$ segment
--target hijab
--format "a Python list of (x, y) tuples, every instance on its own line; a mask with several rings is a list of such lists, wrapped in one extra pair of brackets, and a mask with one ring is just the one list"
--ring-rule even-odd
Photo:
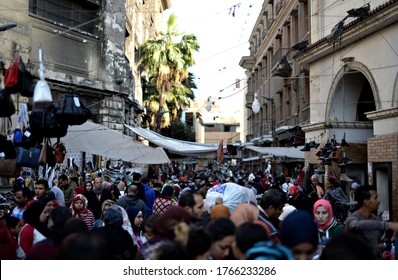
[(137, 227), (134, 222), (136, 217), (141, 211), (141, 213), (143, 212), (139, 209), (133, 206), (130, 206), (126, 208), (126, 212), (127, 212), (131, 225), (135, 233), (136, 232), (140, 230), (141, 229)]
[(232, 220), (236, 227), (237, 227), (246, 222), (254, 222), (258, 220), (259, 214), (259, 209), (255, 206), (251, 204), (247, 203), (243, 203), (243, 204), (238, 205), (232, 213), (230, 217), (231, 221)]
[(26, 209), (23, 214), (23, 220), (28, 224), (39, 231), (41, 233), (46, 236), (47, 236), (47, 224), (44, 224), (40, 222), (40, 216), (44, 209), (46, 205), (46, 204), (43, 203), (38, 201), (35, 201), (29, 205)]
[[(75, 216), (77, 215), (80, 219), (84, 219), (85, 218), (89, 211), (87, 208), (88, 203), (87, 199), (84, 195), (80, 194), (76, 194), (74, 197), (71, 205), (72, 209), (72, 215)], [(78, 211), (75, 207), (75, 202), (77, 201), (80, 200), (82, 201), (84, 206), (82, 210)]]
[(210, 215), (211, 219), (222, 217), (230, 218), (230, 212), (228, 207), (222, 204), (218, 204), (211, 208)]
[(311, 213), (305, 210), (299, 210), (293, 212), (286, 217), (283, 222), (281, 228), (280, 233), (281, 243), (289, 248), (292, 248), (299, 244), (304, 243), (308, 243), (313, 244), (314, 247), (318, 246), (318, 229), (313, 217)]
[(325, 230), (331, 225), (334, 220), (334, 217), (332, 207), (329, 201), (325, 199), (319, 199), (314, 203), (313, 210), (314, 218), (317, 209), (319, 206), (323, 206), (325, 208), (329, 215), (329, 218), (325, 225), (321, 225), (317, 223), (318, 228), (324, 231)]
[(189, 225), (190, 224), (191, 216), (186, 210), (179, 206), (170, 206), (167, 210), (158, 217), (155, 222), (155, 231), (161, 238), (170, 239), (174, 239), (175, 236), (174, 229), (177, 224), (184, 222)]

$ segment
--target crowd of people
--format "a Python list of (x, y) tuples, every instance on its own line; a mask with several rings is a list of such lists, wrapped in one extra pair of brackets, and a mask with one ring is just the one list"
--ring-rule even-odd
[(394, 259), (398, 223), (380, 219), (376, 214), (380, 201), (374, 188), (353, 182), (348, 196), (340, 187), (336, 178), (330, 177), (326, 188), (320, 183), (316, 174), (309, 177), (309, 184), (304, 184), (304, 177), (292, 178), (277, 178), (261, 172), (236, 174), (229, 171), (226, 176), (219, 177), (208, 171), (202, 171), (190, 176), (174, 176), (149, 179), (136, 172), (115, 182), (110, 176), (102, 174), (76, 182), (64, 174), (60, 175), (54, 183), (41, 178), (35, 181), (32, 188), (16, 182), (11, 198), (16, 203), (0, 221), (0, 248), (1, 259), (84, 260), (105, 259), (134, 260), (172, 260), (177, 259), (200, 260), (225, 260), (256, 259), (283, 260), (304, 259), (308, 260), (325, 259)]

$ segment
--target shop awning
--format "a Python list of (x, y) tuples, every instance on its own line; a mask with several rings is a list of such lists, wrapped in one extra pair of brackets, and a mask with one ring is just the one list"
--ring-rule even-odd
[(279, 157), (283, 157), (299, 159), (304, 159), (304, 152), (299, 150), (303, 148), (303, 146), (298, 146), (297, 148), (293, 147), (264, 147), (252, 146), (248, 146), (244, 148), (257, 152), (261, 154), (269, 155)]
[(163, 148), (168, 150), (172, 153), (183, 155), (201, 155), (217, 153), (218, 145), (207, 144), (203, 144), (170, 138), (161, 135), (153, 131), (146, 129), (138, 127), (132, 127), (128, 125), (124, 125), (129, 129), (135, 133), (156, 145)]
[(133, 139), (132, 137), (128, 136), (102, 125), (88, 121), (81, 125), (68, 127), (68, 131), (66, 136), (61, 138), (61, 140), (65, 145), (68, 150), (84, 151), (90, 153), (106, 157), (111, 159), (127, 161), (128, 162), (144, 164), (156, 164), (169, 163), (170, 160), (162, 147), (157, 148), (149, 147)]

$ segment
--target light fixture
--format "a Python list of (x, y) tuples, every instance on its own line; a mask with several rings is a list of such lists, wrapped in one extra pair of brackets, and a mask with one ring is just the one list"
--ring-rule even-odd
[(51, 104), (53, 100), (52, 97), (51, 93), (50, 88), (44, 77), (45, 73), (45, 69), (42, 57), (42, 49), (39, 49), (39, 61), (40, 65), (39, 72), (40, 80), (36, 83), (34, 91), (33, 100), (33, 109), (38, 108), (43, 108)]
[(258, 93), (256, 93), (258, 92), (254, 93), (254, 99), (252, 105), (252, 109), (255, 114), (256, 114), (260, 111), (261, 107), (261, 106), (258, 100)]
[(211, 101), (211, 97), (209, 96), (207, 100), (207, 105), (206, 103), (205, 108), (209, 113), (211, 111), (212, 107)]

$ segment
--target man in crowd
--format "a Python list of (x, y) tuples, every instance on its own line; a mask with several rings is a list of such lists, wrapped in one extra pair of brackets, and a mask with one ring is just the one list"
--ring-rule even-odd
[(363, 186), (356, 189), (356, 199), (358, 203), (358, 210), (348, 216), (345, 222), (348, 231), (350, 231), (362, 236), (368, 241), (372, 248), (376, 258), (380, 258), (379, 246), (381, 242), (382, 235), (384, 231), (391, 230), (398, 233), (398, 222), (391, 222), (383, 221), (373, 212), (377, 211), (380, 204), (380, 200), (376, 191), (375, 188)]
[(144, 201), (139, 198), (138, 195), (138, 186), (133, 183), (127, 187), (127, 195), (125, 195), (119, 198), (116, 203), (120, 206), (126, 209), (131, 206), (133, 206), (137, 208), (142, 212), (144, 220), (145, 221), (147, 217), (147, 207)]
[(28, 201), (31, 199), (31, 192), (27, 187), (20, 189), (15, 192), (15, 199), (17, 203), (17, 206), (15, 206), (11, 214), (11, 216), (15, 217), (21, 220), (23, 217), (23, 213), (26, 209)]
[(40, 179), (36, 181), (34, 185), (34, 189), (35, 195), (34, 200), (40, 201), (42, 199), (47, 196), (49, 190), (49, 186), (47, 180), (43, 179)]
[(94, 180), (94, 184), (93, 188), (89, 191), (87, 195), (88, 205), (88, 209), (92, 211), (94, 215), (95, 219), (99, 219), (101, 215), (101, 207), (103, 202), (108, 199), (112, 200), (112, 195), (110, 191), (103, 187), (103, 181), (101, 177), (96, 177)]
[(74, 189), (77, 185), (75, 181), (71, 181), (65, 174), (63, 174), (59, 176), (58, 180), (61, 188), (64, 194), (65, 206), (70, 207), (71, 204), (73, 199), (74, 193)]
[(270, 241), (274, 242), (276, 245), (281, 243), (279, 235), (279, 219), (278, 219), (282, 212), (284, 206), (286, 202), (286, 197), (283, 192), (277, 189), (272, 189), (265, 192), (262, 197), (258, 206), (260, 211), (259, 216), (259, 223), (264, 226), (267, 232)]
[(209, 215), (205, 215), (206, 211), (206, 210), (204, 206), (204, 200), (202, 196), (198, 193), (194, 193), (191, 191), (186, 191), (181, 194), (178, 203), (179, 206), (184, 208), (191, 216), (191, 225), (194, 227), (200, 227), (206, 224), (207, 223), (209, 219)]

